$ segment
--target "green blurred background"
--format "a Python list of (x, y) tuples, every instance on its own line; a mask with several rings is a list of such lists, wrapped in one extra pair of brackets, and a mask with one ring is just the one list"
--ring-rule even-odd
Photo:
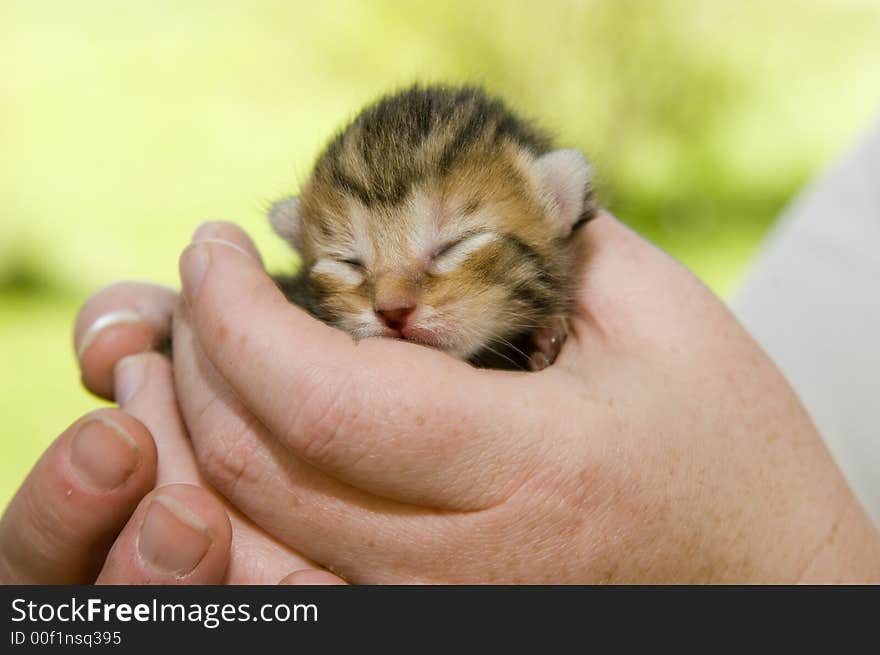
[(731, 295), (762, 235), (796, 190), (867, 127), (880, 105), (880, 2), (859, 0), (694, 1), (676, 0), (349, 2), (236, 1), (0, 0), (0, 407), (3, 443), (0, 447), (0, 507), (4, 506), (39, 453), (72, 419), (100, 403), (80, 389), (70, 341), (71, 325), (79, 304), (97, 287), (121, 278), (143, 278), (176, 285), (176, 258), (199, 220), (221, 218), (239, 221), (255, 238), (273, 268), (289, 266), (291, 258), (266, 227), (266, 203), (293, 190), (330, 134), (380, 92), (415, 81), (479, 81), (556, 133), (560, 143), (581, 148), (597, 163), (604, 200), (618, 215), (685, 262), (722, 295)]

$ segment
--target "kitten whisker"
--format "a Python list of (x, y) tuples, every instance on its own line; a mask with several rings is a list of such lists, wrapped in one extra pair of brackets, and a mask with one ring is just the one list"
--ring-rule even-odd
[(523, 351), (508, 340), (499, 336), (493, 337), (493, 342), (499, 342), (521, 356), (528, 361), (529, 356)]

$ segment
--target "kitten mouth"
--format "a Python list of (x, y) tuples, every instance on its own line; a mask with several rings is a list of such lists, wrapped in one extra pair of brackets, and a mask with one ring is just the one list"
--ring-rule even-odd
[(435, 334), (422, 330), (407, 328), (401, 330), (385, 327), (377, 336), (411, 342), (434, 347), (441, 347)]
[(443, 351), (449, 351), (449, 345), (440, 332), (423, 328), (406, 326), (401, 330), (385, 327), (368, 336), (376, 336), (384, 338), (390, 338), (430, 347)]
[(399, 338), (408, 341), (422, 345), (445, 351), (449, 349), (448, 339), (444, 339), (444, 334), (435, 330), (408, 326), (404, 328)]
[(415, 343), (434, 347), (439, 348), (440, 346), (436, 338), (432, 338), (420, 335), (401, 335), (397, 338)]

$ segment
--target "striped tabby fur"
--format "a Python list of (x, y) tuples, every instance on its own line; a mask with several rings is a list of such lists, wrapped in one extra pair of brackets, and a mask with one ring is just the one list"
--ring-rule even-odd
[[(277, 278), (287, 296), (322, 320), (360, 338), (372, 336), (400, 336), (438, 348), (479, 365), (507, 368), (526, 368), (533, 332), (568, 314), (577, 282), (580, 248), (573, 232), (595, 214), (586, 160), (573, 151), (554, 151), (549, 137), (476, 87), (416, 86), (385, 97), (363, 110), (322, 152), (298, 197), (276, 203), (270, 216), (277, 232), (302, 254), (303, 266), (295, 278)], [(411, 308), (402, 333), (387, 327), (374, 310)]]

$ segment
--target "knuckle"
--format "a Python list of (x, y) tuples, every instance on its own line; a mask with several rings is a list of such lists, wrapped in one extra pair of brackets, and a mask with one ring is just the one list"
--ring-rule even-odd
[(256, 452), (249, 434), (250, 430), (249, 426), (242, 424), (211, 435), (210, 440), (197, 442), (196, 454), (206, 476), (212, 484), (228, 495), (241, 488), (258, 486), (262, 480), (261, 467), (255, 464)]
[(289, 439), (300, 445), (299, 449), (304, 459), (312, 463), (335, 469), (351, 466), (359, 460), (368, 449), (371, 431), (362, 425), (360, 405), (344, 387), (331, 390), (319, 388), (302, 399), (292, 416), (287, 433)]
[(290, 433), (294, 438), (302, 443), (302, 455), (308, 461), (336, 467), (343, 464), (343, 459), (340, 452), (343, 421), (339, 415), (338, 403), (331, 398), (326, 398), (321, 403), (315, 402), (308, 403), (296, 413)]

